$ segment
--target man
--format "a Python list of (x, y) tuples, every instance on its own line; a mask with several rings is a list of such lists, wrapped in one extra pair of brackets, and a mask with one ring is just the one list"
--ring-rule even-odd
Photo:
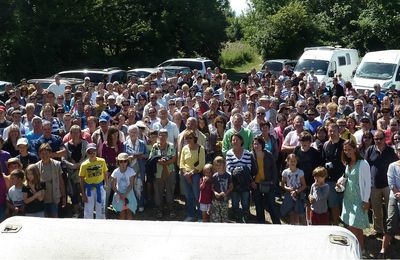
[(257, 136), (261, 134), (262, 134), (262, 132), (260, 126), (261, 123), (265, 122), (265, 108), (261, 106), (258, 106), (256, 110), (256, 117), (251, 121), (247, 127), (247, 128), (251, 130), (253, 134), (253, 136)]
[(11, 122), (6, 119), (6, 108), (4, 106), (0, 106), (0, 135), (2, 135), (5, 128), (6, 128), (11, 125)]
[(340, 85), (337, 78), (333, 78), (332, 84), (333, 84), (332, 88), (332, 92), (333, 96), (335, 96), (339, 98), (339, 97), (344, 96), (345, 96), (345, 94), (343, 86)]
[(345, 127), (347, 126), (346, 121), (345, 119), (338, 119), (337, 122), (336, 122), (339, 128), (340, 139), (341, 137), (344, 140), (354, 140), (352, 141), (356, 142), (356, 140), (353, 134), (351, 134), (349, 130)]
[(370, 115), (368, 113), (364, 112), (364, 108), (363, 101), (359, 99), (356, 99), (354, 102), (354, 112), (350, 113), (349, 116), (350, 117), (354, 118), (357, 122), (358, 123), (360, 122), (361, 118), (366, 117), (368, 117), (369, 119)]
[(56, 81), (52, 83), (51, 83), (47, 89), (55, 94), (55, 96), (62, 95), (64, 94), (65, 90), (65, 84), (60, 82), (61, 76), (57, 74), (54, 79)]
[(42, 124), (43, 135), (33, 142), (34, 150), (35, 154), (39, 154), (39, 149), (41, 145), (46, 143), (50, 145), (51, 148), (50, 155), (51, 158), (57, 158), (62, 159), (60, 158), (66, 155), (66, 150), (62, 143), (62, 138), (57, 135), (52, 134), (52, 127), (51, 122), (45, 120)]
[[(95, 131), (93, 133), (91, 137), (94, 143), (100, 148), (105, 140), (107, 140), (107, 136), (108, 130), (110, 126), (110, 122), (111, 118), (110, 117), (107, 113), (104, 112), (100, 115), (99, 120), (99, 128)], [(122, 131), (119, 131), (119, 139), (122, 143), (126, 140)]]
[(381, 92), (381, 87), (379, 83), (375, 83), (373, 87), (374, 87), (374, 92), (371, 93), (369, 97), (373, 96), (371, 95), (376, 95), (376, 97), (380, 100), (378, 101), (382, 101), (383, 97), (384, 99), (385, 93)]
[[(207, 111), (203, 114), (207, 121), (210, 119), (208, 117), (210, 113), (214, 113), (218, 116), (219, 115), (225, 117), (225, 119), (228, 119), (225, 113), (220, 110), (219, 109), (219, 101), (215, 98), (211, 98), (209, 102), (209, 110)], [(211, 123), (213, 122), (208, 122)]]
[[(42, 124), (42, 120), (40, 117), (36, 116), (32, 119), (32, 131), (31, 131), (26, 134), (26, 138), (28, 139), (29, 147), (30, 147), (30, 151), (34, 151), (34, 148), (33, 143), (41, 137), (43, 133)], [(34, 153), (36, 153), (35, 151)]]
[(179, 134), (178, 139), (178, 158), (177, 156), (178, 163), (177, 163), (179, 166), (180, 153), (183, 147), (183, 146), (187, 144), (185, 138), (184, 140), (185, 133), (189, 130), (191, 130), (195, 132), (197, 139), (197, 143), (202, 146), (205, 147), (206, 141), (206, 137), (203, 133), (198, 130), (197, 125), (198, 127), (197, 120), (197, 119), (193, 117), (189, 117), (187, 120), (187, 128)]
[(333, 225), (338, 225), (342, 202), (343, 197), (341, 193), (336, 192), (335, 187), (338, 179), (341, 177), (345, 170), (345, 167), (341, 159), (341, 155), (342, 153), (344, 140), (340, 138), (338, 125), (331, 123), (328, 127), (328, 134), (329, 140), (323, 145), (322, 154), (322, 160), (328, 172), (328, 177), (326, 181), (330, 188), (328, 199), (328, 206), (331, 211), (331, 221)]
[(159, 121), (155, 123), (152, 129), (159, 131), (163, 129), (167, 130), (168, 135), (168, 139), (167, 141), (175, 146), (177, 145), (177, 141), (179, 133), (179, 131), (176, 124), (168, 120), (168, 112), (166, 108), (162, 107), (161, 107), (158, 113), (159, 115)]
[(275, 109), (271, 108), (271, 98), (268, 96), (261, 96), (259, 100), (259, 106), (260, 106), (264, 107), (265, 111), (265, 120), (270, 122), (273, 126), (274, 127), (276, 126), (277, 112)]
[(298, 115), (302, 117), (304, 121), (308, 120), (308, 118), (306, 114), (305, 113), (307, 106), (306, 102), (304, 100), (300, 100), (296, 102), (295, 107), (296, 105), (296, 109), (297, 115)]
[(291, 131), (286, 135), (282, 145), (281, 152), (289, 154), (293, 152), (296, 146), (300, 145), (299, 138), (300, 134), (304, 131), (304, 121), (302, 117), (298, 115), (293, 119), (293, 124), (294, 130)]
[(324, 119), (328, 111), (326, 105), (327, 104), (318, 104), (316, 107), (316, 108), (318, 112), (319, 116), (314, 119), (316, 120), (323, 124), (324, 123)]
[[(109, 95), (107, 99), (108, 103), (108, 105), (104, 112), (106, 112), (112, 117), (113, 117), (118, 114), (121, 110), (121, 108), (120, 107), (116, 105), (116, 99), (114, 95)], [(83, 105), (82, 107), (82, 113), (83, 111)]]
[(242, 127), (243, 123), (243, 116), (239, 113), (238, 113), (232, 116), (232, 123), (233, 127), (225, 132), (223, 139), (223, 143), (222, 152), (225, 157), (227, 151), (231, 149), (231, 138), (234, 133), (236, 133), (240, 134), (243, 138), (244, 143), (243, 143), (242, 147), (245, 149), (250, 151), (252, 146), (253, 138), (253, 133), (248, 129)]
[(89, 158), (84, 161), (81, 165), (79, 173), (80, 181), (80, 187), (82, 196), (82, 200), (84, 203), (84, 218), (89, 219), (93, 218), (93, 211), (95, 206), (96, 214), (96, 219), (105, 219), (106, 191), (109, 188), (107, 187), (108, 181), (108, 170), (107, 165), (104, 159), (96, 157), (96, 151), (97, 149), (96, 144), (92, 143), (87, 145), (86, 152)]
[(371, 117), (365, 116), (360, 119), (360, 123), (361, 129), (357, 130), (354, 134), (355, 139), (356, 137), (357, 144), (361, 144), (362, 140), (362, 137), (364, 133), (368, 132), (372, 132), (373, 135), (375, 132), (375, 130), (372, 130), (372, 124), (370, 118)]
[(307, 119), (309, 120), (305, 121), (304, 126), (306, 128), (314, 135), (315, 134), (318, 127), (322, 125), (322, 123), (316, 120), (315, 119), (317, 111), (316, 110), (313, 106), (306, 111)]
[(21, 121), (22, 121), (21, 111), (17, 110), (16, 110), (12, 112), (12, 124), (4, 129), (3, 132), (3, 138), (5, 141), (8, 137), (8, 134), (11, 126), (14, 125), (18, 126), (20, 130), (21, 137), (25, 137), (27, 132), (29, 132), (29, 128), (28, 130)]
[(154, 156), (162, 156), (157, 162), (154, 185), (154, 191), (155, 203), (157, 210), (156, 218), (161, 218), (163, 215), (162, 209), (164, 193), (165, 191), (166, 205), (169, 211), (170, 216), (173, 217), (176, 215), (173, 209), (175, 181), (176, 178), (175, 173), (174, 163), (176, 162), (176, 153), (175, 146), (171, 143), (167, 142), (168, 137), (169, 133), (168, 133), (167, 129), (161, 129), (158, 136), (160, 141), (153, 146), (149, 156), (150, 159)]
[(22, 163), (23, 169), (24, 171), (28, 166), (28, 165), (36, 163), (38, 160), (37, 156), (35, 154), (28, 152), (28, 139), (24, 138), (20, 138), (17, 142), (17, 149), (18, 147), (19, 154), (17, 157), (20, 161)]
[(143, 113), (143, 117), (149, 116), (149, 109), (152, 107), (156, 109), (158, 111), (161, 106), (158, 104), (157, 99), (158, 99), (156, 94), (154, 93), (153, 92), (150, 96), (150, 101), (149, 103), (145, 105)]
[(388, 206), (389, 196), (390, 190), (388, 186), (388, 181), (387, 174), (388, 168), (390, 163), (394, 162), (398, 159), (394, 150), (392, 147), (386, 145), (385, 140), (385, 133), (381, 130), (377, 130), (374, 134), (375, 145), (369, 147), (366, 152), (365, 158), (368, 162), (371, 168), (372, 183), (371, 198), (371, 205), (373, 212), (373, 223), (376, 234), (382, 236), (385, 230), (384, 221), (385, 223), (384, 215), (382, 209), (382, 205), (385, 204), (385, 212), (387, 212)]
[(347, 101), (345, 96), (342, 96), (338, 98), (338, 112), (346, 117), (350, 115), (349, 114), (353, 112), (351, 107), (348, 104), (347, 106)]

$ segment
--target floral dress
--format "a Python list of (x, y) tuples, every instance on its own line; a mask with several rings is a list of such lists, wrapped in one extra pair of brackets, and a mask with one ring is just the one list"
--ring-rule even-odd
[(351, 171), (347, 165), (345, 172), (347, 179), (346, 185), (344, 193), (343, 204), (341, 218), (346, 225), (361, 229), (369, 228), (369, 223), (367, 211), (362, 208), (363, 202), (361, 196), (359, 178), (360, 170), (360, 160), (358, 160)]

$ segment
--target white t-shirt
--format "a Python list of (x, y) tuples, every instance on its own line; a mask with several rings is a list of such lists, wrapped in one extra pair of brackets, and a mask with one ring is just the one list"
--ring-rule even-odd
[(282, 177), (286, 177), (286, 186), (291, 187), (296, 189), (301, 187), (301, 182), (300, 177), (304, 177), (304, 172), (300, 169), (297, 168), (295, 172), (290, 172), (292, 171), (288, 168), (282, 172)]
[(118, 167), (113, 172), (111, 176), (112, 178), (116, 179), (116, 186), (117, 190), (121, 193), (125, 193), (129, 185), (129, 180), (131, 177), (136, 175), (136, 173), (132, 168), (128, 167), (126, 171), (123, 174)]
[(51, 83), (47, 89), (55, 94), (55, 98), (56, 97), (60, 95), (63, 95), (65, 91), (65, 87), (66, 85), (62, 83), (61, 82), (58, 86), (54, 81), (53, 83)]

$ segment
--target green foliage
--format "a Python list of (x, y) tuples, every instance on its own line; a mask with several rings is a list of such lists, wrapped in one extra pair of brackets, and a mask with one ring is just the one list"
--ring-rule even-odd
[(18, 80), (22, 77), (45, 77), (64, 69), (80, 67), (103, 67), (118, 66), (122, 67), (147, 66), (155, 66), (165, 59), (178, 56), (190, 56), (199, 55), (209, 57), (217, 61), (222, 42), (226, 41), (227, 16), (229, 12), (229, 2), (225, 0), (198, 1), (192, 0), (154, 0), (150, 1), (138, 0), (55, 0), (49, 1), (33, 0), (27, 1), (1, 0), (0, 5), (0, 79), (9, 80)]
[(247, 43), (243, 42), (228, 42), (222, 50), (221, 52), (221, 56), (220, 61), (222, 66), (230, 68), (233, 67), (250, 62), (256, 57), (257, 53), (257, 51)]

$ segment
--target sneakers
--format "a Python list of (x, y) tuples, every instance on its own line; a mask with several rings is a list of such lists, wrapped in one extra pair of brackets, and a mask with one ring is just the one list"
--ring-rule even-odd
[(192, 217), (186, 217), (184, 220), (184, 222), (193, 222), (194, 220), (194, 218)]

